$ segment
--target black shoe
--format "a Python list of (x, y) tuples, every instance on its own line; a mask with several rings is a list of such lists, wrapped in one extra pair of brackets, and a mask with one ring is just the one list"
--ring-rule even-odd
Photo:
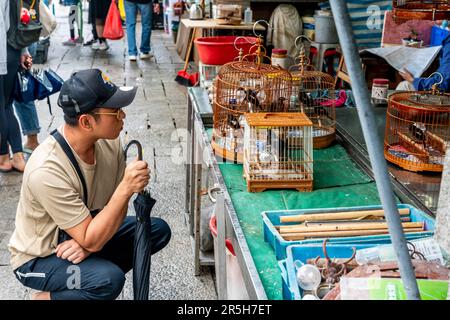
[(84, 43), (83, 42), (83, 46), (90, 46), (97, 41), (96, 39), (92, 39), (88, 41)]

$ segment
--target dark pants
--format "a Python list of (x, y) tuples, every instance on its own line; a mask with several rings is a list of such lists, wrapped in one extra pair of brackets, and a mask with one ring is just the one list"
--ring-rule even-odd
[[(44, 258), (36, 258), (26, 263), (14, 271), (17, 279), (25, 286), (42, 291), (49, 291), (52, 300), (109, 300), (117, 298), (122, 290), (125, 280), (125, 274), (132, 269), (134, 241), (136, 217), (126, 217), (123, 223), (111, 240), (107, 242), (101, 251), (92, 254), (82, 262), (76, 265), (66, 260), (59, 258), (54, 254)], [(166, 222), (159, 218), (151, 218), (151, 254), (156, 253), (167, 245), (171, 236), (170, 228)]]
[(16, 80), (21, 52), (8, 45), (7, 48), (7, 75), (0, 75), (0, 151), (0, 155), (4, 155), (9, 153), (8, 144), (11, 146), (12, 153), (22, 152), (22, 141), (19, 124), (15, 115), (12, 104), (13, 100), (12, 96), (14, 87)]

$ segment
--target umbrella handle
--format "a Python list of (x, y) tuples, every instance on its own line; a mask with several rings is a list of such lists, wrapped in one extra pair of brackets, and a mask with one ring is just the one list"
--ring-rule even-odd
[(142, 161), (143, 157), (142, 146), (140, 142), (136, 140), (131, 140), (126, 146), (124, 150), (125, 158), (127, 157), (127, 152), (130, 146), (133, 145), (133, 144), (137, 146), (138, 152), (138, 160)]

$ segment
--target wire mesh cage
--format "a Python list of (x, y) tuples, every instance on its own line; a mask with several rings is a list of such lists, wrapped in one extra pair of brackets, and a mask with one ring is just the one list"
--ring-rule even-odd
[(247, 187), (249, 192), (259, 192), (268, 189), (296, 189), (300, 191), (313, 191), (313, 160), (312, 121), (303, 113), (247, 113), (245, 122), (244, 153), (244, 175), (247, 181)]
[(398, 165), (404, 169), (416, 172), (421, 171), (442, 172), (445, 153), (450, 137), (450, 96), (446, 95), (441, 95), (431, 92), (400, 92), (392, 94), (389, 98), (386, 121), (384, 148), (384, 153), (386, 160)]
[(416, 19), (421, 20), (442, 20), (450, 18), (450, 6), (448, 0), (393, 0), (393, 19), (398, 25), (407, 21)]
[(335, 84), (334, 78), (329, 74), (317, 71), (309, 64), (309, 60), (306, 56), (302, 47), (298, 59), (299, 63), (289, 68), (292, 78), (292, 95), (290, 99), (290, 104), (289, 111), (299, 111), (304, 113), (310, 118), (313, 123), (313, 144), (314, 148), (326, 148), (335, 140), (336, 120), (336, 114), (335, 109), (337, 97), (337, 91), (334, 90)]
[(287, 111), (292, 90), (292, 80), (289, 72), (279, 67), (262, 63), (266, 57), (265, 50), (259, 41), (256, 50), (250, 49), (251, 54), (241, 57), (239, 61), (230, 62), (221, 67), (214, 83), (215, 88), (213, 108), (214, 112), (214, 118), (212, 146), (216, 154), (225, 159), (241, 164), (243, 160), (243, 147), (244, 143), (243, 130), (245, 119), (244, 114), (248, 112), (280, 112)]

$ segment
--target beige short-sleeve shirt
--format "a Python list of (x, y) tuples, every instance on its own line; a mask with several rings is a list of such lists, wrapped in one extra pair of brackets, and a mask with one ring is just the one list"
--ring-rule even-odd
[(109, 200), (123, 177), (126, 164), (119, 138), (112, 140), (98, 140), (95, 145), (95, 163), (91, 165), (84, 162), (74, 153), (86, 181), (88, 193), (88, 207), (83, 202), (83, 188), (76, 172), (63, 150), (51, 135), (34, 151), (26, 165), (15, 222), (15, 229), (9, 243), (8, 247), (11, 254), (11, 265), (14, 270), (35, 257), (44, 257), (54, 253), (58, 240), (58, 231), (74, 227), (88, 217), (90, 211), (103, 208)]

